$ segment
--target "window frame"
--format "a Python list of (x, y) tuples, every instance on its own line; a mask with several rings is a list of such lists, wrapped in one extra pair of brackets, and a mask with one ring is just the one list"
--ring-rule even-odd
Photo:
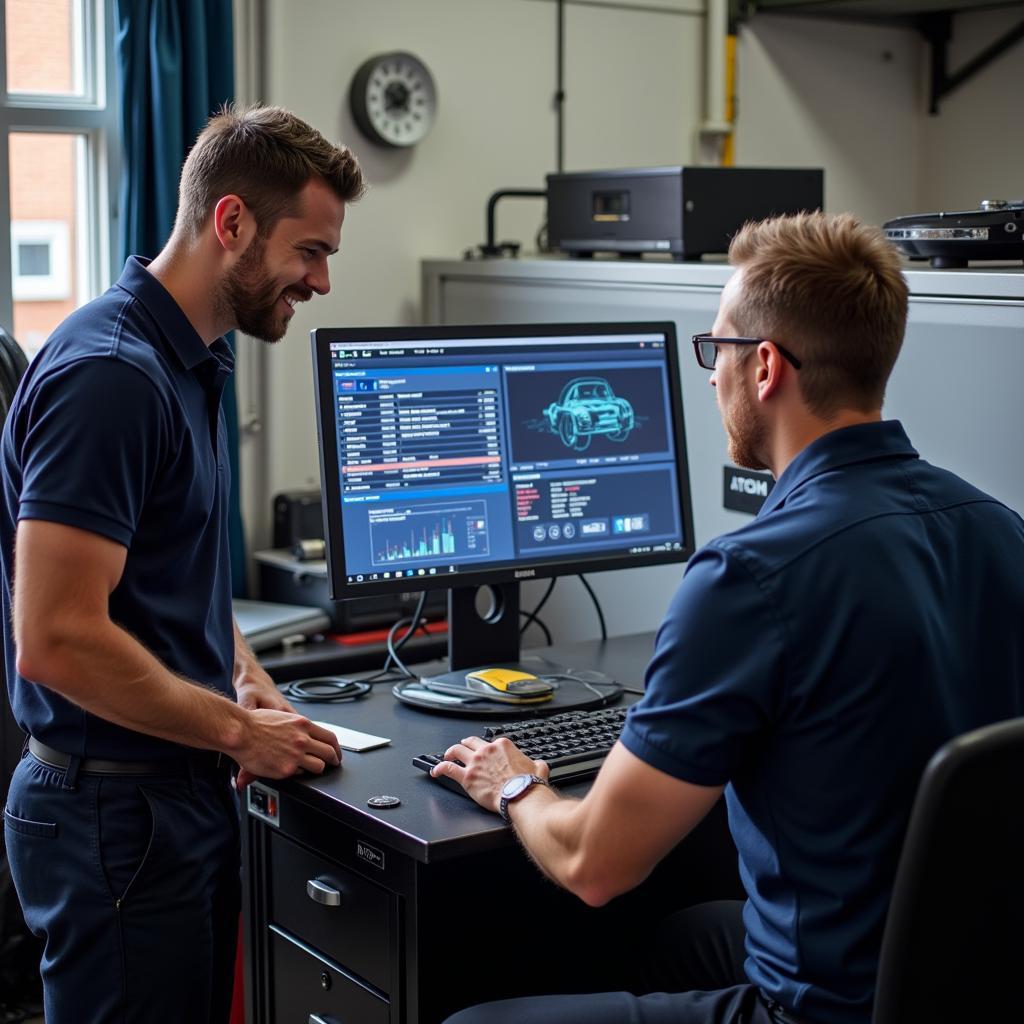
[(14, 307), (12, 261), (9, 134), (16, 132), (35, 132), (78, 135), (81, 139), (76, 178), (77, 207), (83, 230), (78, 232), (77, 279), (72, 285), (82, 303), (100, 294), (114, 280), (119, 217), (120, 129), (114, 37), (114, 0), (82, 0), (82, 97), (44, 93), (8, 93), (7, 88), (7, 63), (6, 0), (0, 0), (0, 326), (12, 330)]

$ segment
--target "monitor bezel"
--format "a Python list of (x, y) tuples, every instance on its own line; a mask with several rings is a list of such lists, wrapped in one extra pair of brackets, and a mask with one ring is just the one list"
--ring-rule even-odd
[[(416, 591), (471, 587), (685, 562), (695, 551), (688, 452), (686, 443), (679, 355), (674, 321), (603, 321), (596, 322), (453, 325), (438, 325), (414, 327), (316, 328), (311, 333), (317, 429), (329, 594), (334, 601)], [(336, 429), (330, 344), (352, 344), (394, 341), (398, 344), (449, 340), (523, 338), (550, 336), (623, 335), (644, 333), (665, 333), (678, 495), (684, 542), (681, 549), (623, 555), (619, 553), (573, 561), (562, 556), (545, 562), (461, 570), (454, 573), (349, 584), (345, 570), (342, 515), (331, 516), (330, 509), (341, 507), (340, 471), (336, 448)]]

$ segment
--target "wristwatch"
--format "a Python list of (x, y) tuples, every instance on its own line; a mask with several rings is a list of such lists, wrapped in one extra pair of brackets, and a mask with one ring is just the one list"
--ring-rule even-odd
[(501, 817), (508, 826), (512, 824), (508, 811), (508, 804), (521, 797), (535, 784), (549, 785), (548, 781), (534, 774), (518, 774), (508, 779), (503, 785), (500, 792), (500, 798), (498, 810)]

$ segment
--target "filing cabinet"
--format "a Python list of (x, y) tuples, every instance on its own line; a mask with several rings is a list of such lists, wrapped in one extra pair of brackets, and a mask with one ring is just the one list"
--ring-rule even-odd
[(288, 935), (295, 936), (349, 973), (368, 983), (385, 996), (389, 986), (388, 952), (391, 947), (390, 895), (387, 891), (320, 855), (312, 852), (278, 834), (270, 836), (271, 898), (269, 921)]
[[(250, 818), (246, 841), (247, 883), (256, 882), (250, 905), (255, 912), (247, 933), (246, 961), (258, 979), (247, 1001), (247, 1021), (310, 1024), (396, 1024), (403, 1019), (400, 1013), (402, 974), (397, 946), (402, 929), (398, 893), (368, 877), (354, 866), (331, 857)], [(313, 832), (321, 828), (315, 815), (307, 820)], [(300, 830), (308, 838), (313, 833)]]

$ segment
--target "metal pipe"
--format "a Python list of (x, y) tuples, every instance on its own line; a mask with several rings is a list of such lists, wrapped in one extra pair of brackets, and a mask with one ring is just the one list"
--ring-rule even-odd
[(728, 34), (728, 0), (706, 0), (705, 13), (705, 62), (704, 118), (697, 132), (697, 162), (701, 164), (720, 164), (722, 155), (722, 140), (731, 133), (732, 127), (726, 117), (726, 41)]
[(726, 99), (725, 92), (725, 40), (728, 33), (728, 0), (707, 0), (705, 24), (705, 107), (703, 131), (728, 131), (725, 114)]

